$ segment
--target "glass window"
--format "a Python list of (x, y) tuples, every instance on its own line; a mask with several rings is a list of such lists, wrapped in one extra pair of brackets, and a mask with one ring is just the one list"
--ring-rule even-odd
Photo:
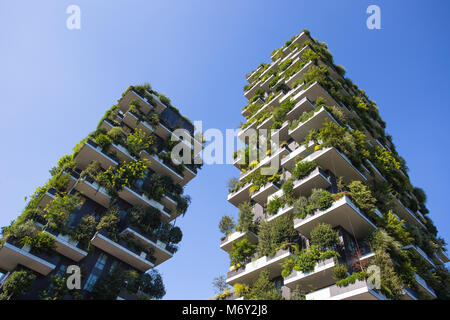
[(106, 254), (102, 253), (99, 257), (94, 267), (95, 268), (101, 270), (103, 270), (104, 267), (106, 262), (107, 258)]
[(93, 288), (99, 276), (91, 273), (84, 287), (84, 289), (88, 291), (92, 291)]

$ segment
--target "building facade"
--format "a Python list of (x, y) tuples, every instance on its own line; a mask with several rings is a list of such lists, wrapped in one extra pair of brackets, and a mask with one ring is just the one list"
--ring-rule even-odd
[[(174, 221), (186, 212), (191, 198), (183, 194), (183, 187), (195, 177), (201, 165), (172, 161), (172, 149), (181, 143), (183, 152), (187, 152), (192, 160), (202, 150), (202, 143), (194, 137), (194, 128), (191, 122), (180, 114), (167, 97), (151, 89), (149, 85), (128, 87), (116, 105), (109, 109), (99, 123), (97, 129), (75, 147), (71, 155), (65, 155), (51, 171), (52, 178), (43, 186), (38, 188), (21, 215), (10, 226), (3, 228), (3, 235), (0, 244), (0, 270), (3, 274), (1, 281), (0, 298), (5, 299), (147, 299), (161, 298), (165, 293), (161, 277), (154, 268), (174, 256), (183, 234)], [(79, 266), (80, 288), (76, 289), (76, 270)], [(68, 281), (73, 285), (70, 289), (67, 285)]]
[(329, 299), (333, 300), (354, 299), (449, 299), (449, 274), (444, 264), (449, 261), (444, 248), (445, 242), (437, 236), (437, 230), (427, 213), (425, 192), (410, 183), (405, 162), (397, 153), (391, 137), (385, 133), (385, 122), (381, 119), (376, 104), (367, 97), (366, 93), (345, 77), (345, 69), (334, 64), (333, 58), (326, 45), (310, 37), (309, 31), (305, 30), (271, 53), (271, 63), (264, 63), (246, 77), (249, 83), (244, 88), (244, 95), (250, 101), (241, 111), (246, 120), (237, 136), (246, 146), (235, 154), (235, 165), (241, 172), (239, 178), (230, 179), (228, 201), (240, 209), (237, 223), (229, 216), (222, 217), (220, 228), (224, 234), (220, 247), (230, 255), (230, 268), (225, 282), (235, 288), (218, 295), (216, 299), (304, 299), (308, 300)]

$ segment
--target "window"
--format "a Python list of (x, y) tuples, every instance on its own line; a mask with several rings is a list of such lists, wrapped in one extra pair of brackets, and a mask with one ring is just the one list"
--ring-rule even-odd
[(102, 253), (99, 257), (94, 267), (95, 268), (99, 270), (99, 271), (103, 270), (104, 267), (106, 262), (107, 258), (106, 254)]
[(84, 289), (90, 292), (93, 288), (95, 284), (98, 279), (98, 275), (93, 274), (91, 273), (84, 287)]
[(109, 271), (110, 274), (116, 267), (117, 267), (118, 263), (117, 261), (113, 261), (111, 264)]

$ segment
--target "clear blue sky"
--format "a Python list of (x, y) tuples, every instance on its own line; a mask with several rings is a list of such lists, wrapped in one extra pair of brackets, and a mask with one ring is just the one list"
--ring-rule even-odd
[[(424, 188), (428, 195), (428, 207), (441, 235), (450, 242), (450, 229), (448, 213), (448, 188), (444, 184), (450, 180), (450, 172), (443, 167), (450, 156), (450, 146), (448, 128), (450, 92), (449, 1), (384, 1), (376, 0), (334, 1), (264, 1), (260, 0), (196, 1), (105, 1), (35, 1), (5, 0), (0, 2), (0, 89), (2, 121), (0, 127), (3, 136), (0, 161), (0, 201), (2, 205), (0, 225), (6, 225), (20, 213), (24, 206), (24, 196), (29, 195), (49, 178), (48, 170), (80, 140), (93, 130), (106, 109), (113, 105), (128, 85), (150, 82), (155, 89), (168, 95), (181, 112), (193, 120), (203, 120), (204, 128), (236, 128), (242, 120), (240, 110), (246, 103), (242, 90), (246, 74), (262, 62), (268, 62), (271, 51), (305, 28), (309, 29), (314, 37), (328, 44), (336, 63), (345, 66), (348, 76), (376, 101), (399, 152), (407, 160), (413, 184)], [(185, 190), (194, 199), (186, 215), (180, 222), (184, 235), (180, 250), (173, 258), (159, 267), (164, 279), (167, 291), (166, 299), (204, 299), (213, 296), (211, 281), (215, 276), (227, 273), (228, 255), (219, 249), (220, 236), (217, 225), (222, 214), (237, 215), (237, 210), (227, 202), (226, 180), (239, 173), (232, 165), (205, 166)], [(367, 30), (366, 25), (366, 9), (371, 3), (381, 6), (381, 30)], [(65, 10), (72, 3), (81, 7), (81, 30), (67, 30)]]

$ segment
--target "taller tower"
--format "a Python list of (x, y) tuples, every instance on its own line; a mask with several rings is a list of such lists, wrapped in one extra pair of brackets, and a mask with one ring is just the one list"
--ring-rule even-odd
[[(186, 163), (174, 162), (170, 152), (181, 142), (192, 160), (202, 148), (202, 142), (194, 138), (194, 128), (191, 122), (180, 114), (167, 97), (151, 89), (149, 85), (129, 87), (115, 105), (109, 109), (99, 123), (97, 129), (75, 146), (72, 154), (63, 156), (51, 171), (52, 178), (34, 193), (22, 214), (9, 226), (4, 228), (0, 246), (0, 270), (3, 274), (0, 281), (0, 298), (5, 299), (136, 299), (161, 298), (165, 293), (161, 277), (153, 268), (174, 256), (183, 233), (175, 224), (175, 220), (186, 212), (191, 198), (183, 194), (183, 186), (195, 177), (200, 166), (190, 161)], [(81, 273), (81, 288), (71, 290), (67, 286), (68, 277), (75, 274), (78, 266)], [(68, 279), (73, 286), (77, 281)]]
[[(226, 215), (219, 226), (224, 234), (220, 247), (230, 255), (230, 268), (225, 281), (234, 287), (234, 293), (228, 291), (216, 297), (220, 299), (404, 299), (449, 298), (449, 275), (444, 263), (449, 262), (442, 239), (437, 238), (437, 230), (428, 216), (425, 193), (410, 183), (405, 162), (397, 153), (391, 137), (385, 133), (385, 123), (380, 117), (377, 106), (366, 94), (347, 78), (343, 67), (335, 65), (326, 45), (310, 37), (310, 33), (305, 30), (271, 53), (271, 63), (263, 63), (246, 77), (249, 83), (244, 88), (244, 95), (250, 102), (241, 110), (246, 119), (238, 136), (248, 146), (235, 154), (235, 165), (241, 172), (240, 176), (231, 180), (228, 201), (240, 209), (237, 224)], [(266, 138), (275, 138), (264, 153), (259, 152)]]

